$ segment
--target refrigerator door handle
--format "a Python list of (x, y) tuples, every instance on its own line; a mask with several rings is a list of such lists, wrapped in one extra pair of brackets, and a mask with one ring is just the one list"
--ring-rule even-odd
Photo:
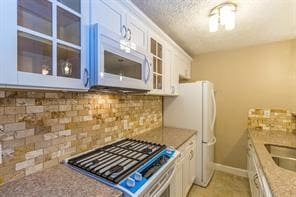
[(216, 137), (212, 137), (214, 138), (206, 145), (210, 146), (214, 145), (216, 142)]
[(214, 126), (216, 118), (216, 104), (214, 92), (214, 89), (212, 89), (211, 94), (211, 96), (213, 104), (214, 111), (213, 114), (211, 126), (211, 130), (215, 129), (214, 128)]

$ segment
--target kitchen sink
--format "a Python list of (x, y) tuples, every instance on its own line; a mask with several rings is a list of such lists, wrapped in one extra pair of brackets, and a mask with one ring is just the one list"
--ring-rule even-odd
[(275, 163), (280, 167), (284, 168), (288, 170), (295, 171), (296, 173), (296, 148), (284, 146), (275, 145), (271, 144), (265, 144), (266, 149), (267, 149)]

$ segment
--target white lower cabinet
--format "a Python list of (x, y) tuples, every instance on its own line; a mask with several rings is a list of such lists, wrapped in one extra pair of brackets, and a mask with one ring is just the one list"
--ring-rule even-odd
[(174, 179), (171, 185), (172, 185), (171, 190), (171, 196), (176, 197), (186, 197), (195, 179), (196, 171), (196, 140), (196, 136), (194, 135), (193, 137), (188, 140), (185, 144), (181, 146), (178, 150), (180, 153), (180, 155), (177, 160), (176, 166), (176, 170)]
[(265, 177), (262, 169), (255, 152), (253, 145), (251, 141), (249, 141), (248, 144), (248, 174), (252, 197), (272, 197), (271, 191), (269, 187)]

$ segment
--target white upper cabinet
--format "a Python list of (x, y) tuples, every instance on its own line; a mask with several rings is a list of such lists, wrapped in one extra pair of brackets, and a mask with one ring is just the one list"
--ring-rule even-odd
[(86, 1), (75, 0), (71, 1), (65, 0), (54, 0), (50, 1), (44, 0), (11, 0), (9, 1), (1, 1), (1, 9), (5, 8), (6, 18), (9, 18), (9, 22), (0, 21), (1, 27), (5, 27), (5, 32), (1, 37), (5, 43), (9, 41), (9, 48), (0, 45), (1, 55), (6, 54), (8, 55), (0, 60), (6, 76), (4, 79), (4, 84), (22, 87), (47, 88), (54, 89), (63, 89), (88, 90), (87, 51), (87, 44), (88, 13), (89, 3)]
[(0, 54), (0, 86), (26, 88), (75, 90), (84, 91), (89, 89), (89, 67), (91, 46), (90, 39), (90, 24), (98, 24), (108, 30), (108, 37), (146, 56), (153, 71), (151, 73), (153, 90), (150, 94), (165, 95), (177, 95), (178, 91), (179, 78), (190, 79), (191, 75), (191, 58), (182, 51), (176, 44), (137, 8), (129, 1), (107, 0), (0, 0)]
[(17, 2), (12, 0), (10, 1), (0, 1), (0, 30), (1, 28), (0, 35), (0, 72), (0, 84), (4, 85), (9, 84), (13, 85), (17, 84), (17, 77), (16, 70), (17, 60), (16, 56), (17, 52), (17, 38), (16, 40), (17, 35), (16, 26), (17, 16), (16, 12), (17, 6)]
[(164, 48), (164, 41), (156, 34), (151, 31), (150, 33), (149, 31), (149, 50), (152, 68), (153, 77), (152, 81), (153, 85), (153, 90), (149, 93), (153, 94), (157, 94), (162, 95), (164, 94), (164, 56), (163, 52)]
[(178, 93), (178, 85), (179, 81), (178, 80), (178, 72), (173, 63), (174, 62), (173, 57), (174, 57), (173, 48), (168, 44), (167, 43), (164, 47), (164, 91), (165, 93), (163, 94), (170, 96), (176, 96)]
[(138, 50), (142, 52), (147, 52), (148, 48), (147, 42), (148, 36), (148, 28), (143, 24), (141, 20), (134, 16), (130, 14), (128, 14), (127, 17), (127, 35), (132, 44), (135, 44), (136, 50)]
[(164, 59), (164, 94), (167, 95), (171, 95), (173, 92), (173, 90), (171, 86), (171, 79), (172, 61), (172, 50), (166, 45), (168, 44), (164, 45), (164, 51), (163, 49)]
[(190, 79), (191, 77), (191, 60), (189, 59), (179, 52), (176, 52), (174, 58), (174, 63), (179, 73), (179, 77), (182, 79)]
[[(103, 26), (116, 35), (116, 40), (120, 36), (125, 43), (133, 49), (139, 51), (143, 54), (147, 54), (147, 37), (148, 29), (140, 19), (134, 15), (129, 11), (117, 0), (91, 0), (91, 23), (94, 24), (98, 23)], [(112, 35), (109, 36), (112, 37)]]
[(116, 0), (91, 0), (90, 8), (91, 12), (91, 24), (100, 23), (98, 24), (102, 25), (111, 31), (119, 36), (126, 36), (127, 34), (126, 19), (126, 11), (123, 6), (121, 6), (119, 2)]

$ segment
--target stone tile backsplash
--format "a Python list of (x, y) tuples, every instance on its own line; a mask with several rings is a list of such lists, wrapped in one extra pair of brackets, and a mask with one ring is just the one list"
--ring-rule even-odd
[(110, 142), (125, 137), (130, 137), (162, 126), (162, 98), (159, 96), (138, 96), (97, 93), (48, 92), (38, 91), (22, 91), (0, 90), (0, 141), (3, 151), (3, 162), (0, 166), (0, 184), (17, 179), (53, 166), (70, 156)]
[(288, 110), (282, 109), (250, 109), (248, 113), (248, 128), (250, 129), (265, 130), (277, 130), (282, 131), (293, 132), (295, 131), (296, 121), (295, 115)]

